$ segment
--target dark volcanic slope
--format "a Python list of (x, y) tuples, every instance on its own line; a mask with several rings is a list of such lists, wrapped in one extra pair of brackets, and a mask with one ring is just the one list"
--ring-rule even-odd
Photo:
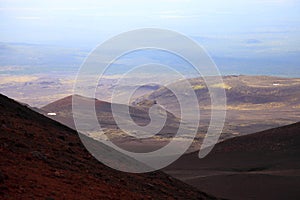
[(231, 199), (300, 199), (300, 127), (300, 123), (290, 125), (245, 136), (237, 137), (217, 144), (211, 153), (203, 159), (198, 159), (198, 152), (185, 155), (166, 169), (167, 172), (174, 175), (192, 185), (196, 186), (203, 191), (212, 192), (218, 196)]
[(205, 194), (200, 192), (195, 189), (160, 172), (144, 174), (136, 174), (122, 173), (111, 169), (103, 165), (92, 157), (84, 148), (76, 132), (56, 122), (41, 115), (0, 94), (0, 107), (1, 111), (0, 116), (0, 161), (0, 199), (213, 199)]

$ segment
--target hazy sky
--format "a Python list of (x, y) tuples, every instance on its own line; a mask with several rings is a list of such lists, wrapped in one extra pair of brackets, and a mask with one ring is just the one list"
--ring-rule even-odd
[(1, 26), (1, 41), (45, 43), (51, 42), (56, 43), (72, 43), (76, 41), (80, 43), (86, 43), (100, 42), (110, 36), (132, 29), (144, 27), (152, 27), (172, 29), (194, 37), (202, 37), (210, 39), (221, 39), (225, 38), (229, 40), (233, 39), (245, 42), (249, 45), (254, 45), (266, 41), (266, 45), (271, 45), (275, 48), (281, 45), (286, 46), (291, 50), (298, 50), (300, 45), (295, 43), (295, 41), (299, 42), (300, 24), (300, 1), (294, 0), (231, 0), (221, 1), (211, 0), (207, 1), (195, 0), (153, 0), (149, 1), (139, 0), (112, 0), (106, 1), (102, 0), (78, 1), (74, 0), (70, 1), (66, 0), (35, 0), (0, 0)]
[(122, 32), (138, 28), (150, 27), (171, 29), (187, 35), (198, 41), (212, 54), (221, 57), (247, 58), (252, 57), (258, 58), (262, 57), (267, 58), (269, 56), (274, 58), (283, 57), (294, 60), (298, 67), (300, 52), (300, 0), (228, 0), (224, 1), (210, 0), (203, 1), (199, 0), (151, 0), (147, 1), (141, 0), (92, 0), (88, 1), (48, 0), (0, 0), (0, 15), (1, 21), (0, 42), (19, 42), (43, 44), (51, 44), (91, 49), (108, 38)]

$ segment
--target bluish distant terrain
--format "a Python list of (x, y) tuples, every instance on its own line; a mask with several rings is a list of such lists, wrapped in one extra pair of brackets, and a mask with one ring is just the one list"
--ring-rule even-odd
[[(25, 43), (2, 43), (0, 45), (0, 74), (5, 75), (20, 75), (43, 74), (47, 74), (51, 73), (67, 75), (74, 75), (78, 70), (90, 52), (94, 47), (84, 48), (64, 47), (56, 45), (31, 44)], [(208, 52), (219, 69), (222, 75), (240, 74), (247, 75), (265, 75), (289, 77), (300, 77), (300, 73), (299, 66), (300, 66), (299, 53), (295, 52), (286, 53), (281, 55), (270, 55), (255, 57), (254, 55), (244, 56), (228, 56), (220, 54)], [(110, 75), (121, 74), (136, 66), (151, 63), (157, 63), (170, 66), (181, 73), (189, 75), (194, 73), (192, 66), (180, 57), (167, 52), (156, 50), (141, 50), (139, 51), (134, 51), (121, 57), (114, 62), (106, 73), (106, 75)], [(204, 43), (203, 47), (209, 47), (208, 42), (199, 41), (199, 44)], [(249, 41), (248, 42), (254, 43), (257, 41)]]

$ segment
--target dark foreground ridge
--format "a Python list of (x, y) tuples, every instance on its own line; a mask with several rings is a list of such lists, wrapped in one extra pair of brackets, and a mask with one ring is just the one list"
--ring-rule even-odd
[(244, 200), (247, 199), (279, 199), (300, 199), (300, 123), (285, 126), (227, 140), (216, 145), (210, 154), (203, 159), (198, 159), (198, 152), (187, 154), (182, 157), (164, 171), (200, 189), (201, 191), (210, 192), (219, 197)]
[(105, 166), (92, 157), (85, 149), (81, 143), (77, 133), (73, 130), (38, 113), (0, 94), (0, 134), (0, 199), (216, 199), (196, 189), (161, 172), (156, 172), (144, 174), (133, 174), (116, 171)]

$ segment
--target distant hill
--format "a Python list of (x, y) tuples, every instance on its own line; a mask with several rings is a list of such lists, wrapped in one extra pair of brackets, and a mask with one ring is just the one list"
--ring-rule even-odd
[[(224, 84), (215, 84), (211, 85), (216, 88), (224, 88), (227, 96), (227, 112), (225, 125), (221, 139), (225, 139), (239, 135), (253, 133), (271, 128), (287, 125), (299, 121), (300, 109), (300, 78), (288, 78), (265, 76), (232, 76), (223, 76)], [(157, 90), (134, 100), (133, 105), (140, 106), (148, 106), (154, 101), (176, 116), (180, 118), (180, 106), (174, 94), (166, 88), (162, 87)], [(200, 125), (204, 129), (209, 125), (210, 117), (210, 96), (206, 84), (202, 78), (194, 78), (189, 80), (198, 98), (201, 118)], [(181, 81), (172, 83), (175, 87), (180, 89), (184, 92)], [(184, 103), (189, 104), (188, 98)], [(214, 77), (209, 78), (214, 79)]]
[(300, 123), (285, 126), (227, 140), (216, 145), (210, 154), (206, 157), (202, 159), (198, 159), (198, 152), (187, 154), (165, 169), (166, 172), (204, 191), (208, 192), (212, 192), (219, 197), (231, 199), (298, 199), (300, 198), (300, 137)]
[[(218, 84), (212, 85), (212, 87), (225, 89), (227, 98), (227, 105), (229, 110), (248, 109), (255, 109), (280, 108), (288, 106), (294, 107), (300, 109), (300, 78), (284, 78), (265, 76), (224, 76), (223, 78), (224, 84)], [(155, 101), (163, 106), (171, 112), (179, 115), (179, 106), (175, 96), (171, 91), (166, 88), (162, 87), (151, 93), (137, 99), (133, 104), (139, 105), (143, 105), (144, 101), (148, 102), (150, 100)], [(210, 105), (210, 97), (208, 89), (203, 79), (201, 78), (194, 78), (189, 80), (198, 98), (199, 106), (204, 109), (208, 109)], [(179, 88), (183, 86), (180, 80), (172, 84)], [(214, 77), (210, 77), (210, 79), (214, 79)]]
[[(167, 111), (167, 119), (165, 125), (160, 132), (155, 135), (157, 136), (147, 139), (137, 139), (127, 134), (120, 130), (114, 119), (112, 114), (111, 103), (90, 98), (82, 97), (77, 95), (77, 97), (81, 99), (83, 103), (86, 102), (95, 102), (95, 107), (98, 119), (103, 130), (108, 137), (108, 138), (121, 147), (131, 151), (140, 152), (145, 152), (152, 151), (156, 149), (160, 148), (169, 142), (170, 138), (172, 138), (176, 133), (180, 124), (178, 119), (171, 113)], [(49, 104), (41, 108), (40, 112), (46, 115), (49, 113), (55, 113), (55, 116), (47, 116), (66, 125), (75, 130), (75, 128), (72, 111), (72, 96), (69, 96)], [(149, 107), (140, 107), (130, 106), (119, 104), (115, 104), (117, 107), (129, 109), (130, 115), (134, 122), (141, 126), (147, 125), (150, 121), (149, 113)], [(96, 138), (102, 138), (98, 131), (94, 131), (92, 126), (89, 132), (89, 136)], [(156, 117), (159, 119), (163, 117), (162, 115), (158, 114)], [(161, 106), (161, 112), (165, 111)]]
[[(41, 108), (41, 110), (49, 113), (52, 112), (56, 113), (55, 119), (63, 123), (68, 126), (73, 128), (75, 127), (73, 119), (72, 110), (72, 96), (67, 96), (67, 97), (60, 99), (45, 106)], [(80, 96), (76, 95), (84, 102), (95, 102), (95, 106), (99, 121), (104, 128), (117, 128), (116, 123), (112, 115), (111, 103), (95, 99)], [(119, 104), (115, 104), (116, 106), (125, 108), (129, 109), (130, 114), (133, 120), (138, 124), (142, 125), (146, 125), (150, 122), (150, 118), (148, 114), (148, 108), (142, 107), (136, 107)], [(168, 121), (171, 125), (171, 123), (177, 123), (178, 119), (172, 114), (168, 113)]]
[[(0, 94), (0, 106), (1, 110), (0, 117), (0, 152), (0, 198), (3, 199), (216, 199), (206, 194), (198, 191), (192, 187), (173, 178), (161, 172), (155, 172), (144, 174), (138, 174), (122, 173), (106, 167), (91, 156), (84, 147), (75, 131), (65, 126), (31, 110), (25, 106), (20, 104), (15, 101)], [(94, 145), (101, 145), (101, 144), (89, 138)]]

